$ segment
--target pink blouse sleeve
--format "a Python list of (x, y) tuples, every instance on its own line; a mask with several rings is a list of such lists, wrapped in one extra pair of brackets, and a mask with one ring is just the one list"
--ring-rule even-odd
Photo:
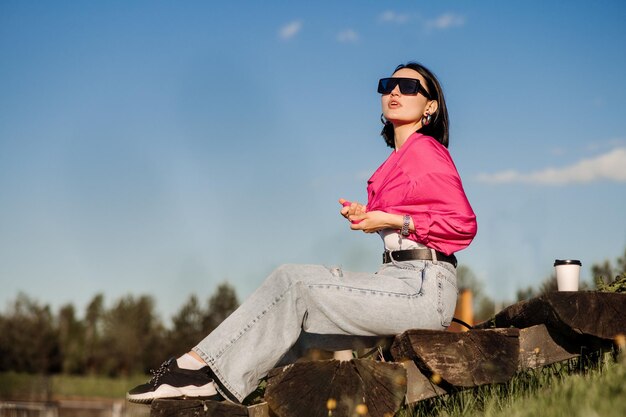
[(411, 215), (416, 229), (409, 238), (423, 243), (427, 246), (448, 254), (456, 252), (467, 247), (476, 235), (477, 229), (476, 217), (467, 199), (458, 176), (447, 175), (442, 173), (431, 173), (420, 178), (413, 186), (412, 194), (422, 196), (431, 194), (426, 198), (421, 198), (419, 204), (407, 207), (406, 214)]
[(469, 203), (464, 191), (461, 180), (448, 152), (444, 147), (430, 143), (416, 148), (402, 165), (402, 169), (407, 177), (408, 183), (401, 205), (395, 205), (388, 211), (398, 214), (408, 214), (412, 217), (416, 230), (410, 234), (409, 238), (422, 243), (429, 247), (447, 254), (453, 253), (467, 247), (476, 235), (477, 229), (476, 217)]

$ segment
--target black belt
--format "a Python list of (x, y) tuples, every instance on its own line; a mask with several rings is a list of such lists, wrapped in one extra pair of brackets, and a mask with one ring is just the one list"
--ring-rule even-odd
[[(383, 254), (383, 263), (390, 263), (393, 257), (393, 261), (425, 260), (434, 260), (432, 254), (432, 249), (408, 249), (410, 250), (386, 251)], [(457, 264), (457, 260), (454, 254), (449, 256), (439, 251), (435, 251), (437, 261), (446, 262), (452, 264), (456, 268)]]

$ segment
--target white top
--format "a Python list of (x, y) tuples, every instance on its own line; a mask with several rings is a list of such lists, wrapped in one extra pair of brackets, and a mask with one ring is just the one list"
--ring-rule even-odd
[(422, 244), (404, 237), (394, 229), (384, 229), (378, 232), (382, 239), (383, 239), (385, 250), (390, 250), (397, 251), (395, 250), (417, 249), (421, 249), (428, 248)]

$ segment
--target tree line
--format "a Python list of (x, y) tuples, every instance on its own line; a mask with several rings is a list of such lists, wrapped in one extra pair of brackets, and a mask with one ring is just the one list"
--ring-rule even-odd
[(71, 303), (63, 306), (55, 313), (48, 305), (43, 305), (24, 294), (19, 294), (0, 317), (0, 372), (7, 371), (48, 374), (59, 373), (86, 375), (91, 374), (118, 376), (145, 373), (150, 369), (156, 369), (163, 360), (186, 352), (221, 323), (239, 304), (235, 290), (229, 283), (220, 284), (204, 304), (193, 294), (173, 317), (171, 326), (166, 326), (158, 316), (153, 298), (146, 295), (136, 296), (128, 295), (117, 300), (110, 308), (106, 308), (103, 294), (96, 294), (87, 305), (83, 318), (79, 318), (75, 308)]

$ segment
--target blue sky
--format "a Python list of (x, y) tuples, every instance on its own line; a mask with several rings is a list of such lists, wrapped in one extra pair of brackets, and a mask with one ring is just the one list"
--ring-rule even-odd
[(338, 197), (365, 202), (365, 181), (389, 153), (380, 136), (380, 100), (375, 90), (377, 79), (389, 75), (397, 64), (416, 59), (434, 70), (444, 86), (451, 119), (450, 149), (478, 218), (479, 232), (472, 246), (457, 255), (485, 283), (487, 294), (498, 300), (513, 300), (516, 289), (538, 284), (552, 272), (554, 258), (577, 258), (583, 261), (582, 278), (589, 279), (591, 264), (620, 256), (626, 246), (626, 25), (626, 6), (621, 1), (519, 2), (320, 1), (316, 2), (164, 2), (37, 2), (4, 0), (0, 8), (0, 309), (22, 291), (55, 307), (71, 301), (80, 309), (99, 291), (110, 302), (127, 293), (153, 295), (163, 318), (168, 319), (192, 293), (207, 298), (221, 281), (230, 281), (244, 299), (281, 263), (318, 263), (365, 271), (377, 269), (382, 247), (379, 237), (351, 231), (339, 213)]

